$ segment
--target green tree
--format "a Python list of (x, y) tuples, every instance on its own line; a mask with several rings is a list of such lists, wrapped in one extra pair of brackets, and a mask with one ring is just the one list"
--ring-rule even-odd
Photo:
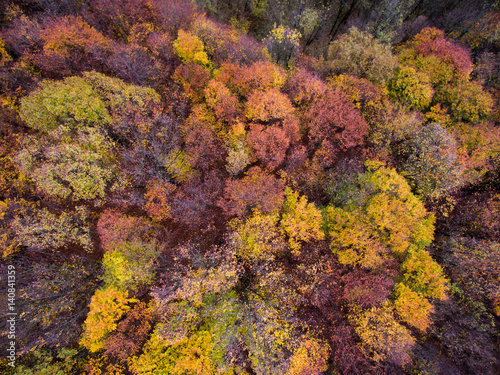
[(336, 73), (347, 73), (362, 78), (366, 78), (371, 81), (381, 84), (385, 84), (392, 76), (398, 65), (397, 58), (393, 55), (389, 46), (384, 45), (377, 41), (373, 36), (366, 32), (358, 30), (356, 27), (352, 27), (347, 33), (331, 43), (328, 50), (328, 63)]
[(32, 128), (45, 133), (56, 128), (60, 125), (64, 125), (73, 128), (82, 128), (90, 126), (99, 127), (110, 124), (112, 120), (104, 102), (89, 82), (83, 78), (77, 77), (70, 77), (62, 81), (43, 81), (40, 88), (34, 91), (28, 96), (21, 100), (20, 117)]
[(434, 95), (434, 90), (430, 82), (430, 78), (427, 74), (420, 72), (409, 66), (405, 66), (400, 68), (393, 79), (389, 82), (388, 86), (390, 95), (400, 101), (420, 110), (425, 110), (430, 104)]
[(484, 91), (480, 83), (475, 81), (460, 81), (456, 83), (447, 85), (437, 92), (436, 100), (448, 106), (452, 117), (456, 121), (463, 121), (475, 123), (486, 118), (491, 113), (493, 106), (493, 100), (490, 94)]
[(113, 142), (98, 130), (93, 128), (81, 129), (74, 132), (63, 126), (59, 127), (40, 139), (36, 137), (28, 137), (24, 142), (24, 147), (14, 158), (21, 171), (31, 177), (36, 183), (38, 188), (50, 196), (62, 199), (70, 198), (75, 201), (86, 199), (103, 198), (109, 183), (116, 178), (114, 169), (113, 148)]
[(158, 108), (159, 98), (154, 90), (125, 84), (123, 81), (94, 72), (87, 72), (81, 77), (70, 77), (58, 82), (44, 81), (39, 89), (21, 100), (20, 117), (32, 128), (41, 132), (40, 136), (27, 137), (22, 150), (14, 158), (21, 171), (34, 179), (38, 187), (49, 195), (62, 199), (70, 198), (74, 200), (101, 198), (118, 178), (114, 167), (116, 162), (114, 155), (115, 145), (109, 135), (127, 119), (152, 115)]
[(124, 242), (113, 247), (113, 249), (105, 253), (102, 262), (105, 269), (104, 280), (108, 286), (114, 286), (121, 290), (125, 289), (134, 290), (141, 286), (150, 284), (153, 280), (156, 260), (159, 254), (157, 250), (157, 246), (155, 242), (147, 243), (138, 240), (128, 242)]
[(54, 356), (50, 351), (34, 351), (30, 356), (29, 360), (34, 362), (34, 364), (30, 366), (22, 364), (16, 367), (13, 373), (15, 375), (65, 375), (77, 371), (78, 366), (76, 356), (78, 350), (63, 348), (58, 350)]

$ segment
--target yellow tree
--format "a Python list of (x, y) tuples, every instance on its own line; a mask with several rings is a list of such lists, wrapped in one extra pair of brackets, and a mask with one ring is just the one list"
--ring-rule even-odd
[(384, 253), (389, 252), (397, 259), (402, 261), (410, 250), (421, 250), (432, 242), (434, 227), (434, 216), (428, 213), (422, 203), (413, 195), (407, 182), (395, 170), (383, 167), (381, 163), (375, 162), (367, 162), (368, 171), (357, 176), (356, 184), (352, 183), (347, 186), (332, 189), (338, 191), (347, 190), (347, 195), (336, 198), (341, 207), (331, 205), (326, 208), (324, 214), (326, 231), (331, 240), (331, 248), (338, 256), (342, 264), (360, 265), (368, 268), (376, 266), (382, 262)]
[(86, 320), (83, 325), (84, 331), (79, 343), (88, 349), (92, 352), (98, 351), (104, 348), (106, 337), (117, 328), (117, 322), (130, 308), (129, 304), (139, 300), (127, 298), (127, 292), (123, 292), (112, 286), (103, 289), (97, 290), (92, 298), (89, 306), (90, 310)]
[(321, 228), (322, 221), (321, 212), (317, 209), (313, 203), (308, 203), (306, 196), (300, 196), (289, 188), (285, 188), (285, 195), (286, 198), (283, 207), (283, 212), (280, 224), (281, 233), (288, 237), (289, 246), (293, 253), (298, 255), (302, 246), (300, 242), (306, 242), (314, 240), (320, 240), (324, 238), (324, 234)]

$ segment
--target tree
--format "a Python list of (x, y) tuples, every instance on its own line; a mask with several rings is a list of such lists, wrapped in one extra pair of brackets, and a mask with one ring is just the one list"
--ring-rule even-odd
[(307, 125), (308, 135), (311, 142), (311, 146), (315, 148), (322, 148), (329, 154), (330, 158), (336, 157), (338, 153), (362, 144), (368, 132), (368, 126), (357, 109), (349, 102), (346, 96), (337, 90), (328, 90), (325, 95), (313, 102), (304, 115), (304, 119)]
[(478, 181), (486, 173), (494, 168), (492, 161), (498, 150), (498, 144), (500, 144), (500, 129), (489, 122), (482, 122), (478, 124), (470, 124), (460, 123), (455, 125), (452, 130), (453, 135), (457, 139), (458, 149), (457, 151), (462, 165), (464, 166), (464, 180), (468, 182)]
[(131, 366), (133, 373), (138, 375), (150, 373), (156, 371), (179, 375), (187, 373), (199, 375), (216, 373), (214, 361), (211, 354), (214, 344), (210, 332), (204, 330), (200, 330), (172, 345), (161, 336), (161, 325), (155, 329), (149, 341), (145, 345), (144, 353), (139, 357), (132, 357)]
[(445, 267), (450, 277), (452, 282), (456, 283), (461, 290), (463, 296), (475, 302), (478, 307), (483, 304), (492, 306), (493, 313), (500, 317), (500, 294), (498, 291), (500, 280), (495, 276), (498, 268), (497, 263), (500, 256), (500, 242), (491, 240), (484, 240), (477, 237), (471, 237), (467, 232), (463, 235), (450, 237), (444, 245), (443, 253), (446, 257), (446, 261), (443, 266)]
[(190, 166), (205, 171), (216, 169), (222, 166), (224, 162), (225, 150), (220, 134), (224, 132), (224, 128), (215, 123), (213, 116), (206, 107), (200, 106), (193, 109), (193, 113), (183, 125), (182, 130), (185, 142), (185, 149), (186, 155), (189, 159)]
[(26, 210), (18, 215), (11, 224), (18, 240), (22, 245), (27, 247), (53, 251), (69, 245), (79, 245), (88, 252), (92, 251), (93, 247), (88, 220), (88, 212), (84, 207), (78, 206), (74, 212), (63, 212), (58, 215), (51, 212), (46, 208), (39, 209), (35, 209), (31, 212)]
[(94, 72), (87, 72), (82, 78), (70, 77), (61, 82), (44, 82), (41, 87), (22, 100), (20, 114), (29, 126), (41, 132), (42, 136), (38, 139), (34, 137), (27, 138), (24, 149), (17, 155), (16, 160), (23, 172), (33, 177), (39, 188), (54, 197), (61, 199), (70, 198), (74, 200), (103, 198), (111, 184), (119, 179), (114, 169), (116, 161), (113, 155), (115, 143), (109, 138), (115, 128), (121, 128), (119, 124), (137, 116), (149, 116), (157, 107), (160, 99), (154, 90), (125, 84), (123, 81)]
[(265, 127), (259, 124), (251, 124), (251, 129), (247, 137), (247, 142), (253, 150), (255, 155), (268, 169), (272, 170), (280, 166), (284, 160), (286, 155), (290, 141), (285, 132), (277, 126), (273, 126)]
[(466, 49), (455, 43), (448, 41), (444, 38), (444, 31), (437, 29), (428, 27), (420, 31), (406, 46), (408, 48), (413, 48), (416, 52), (418, 56), (434, 56), (440, 59), (443, 63), (448, 64), (454, 69), (454, 79), (458, 80), (463, 79), (468, 79), (473, 67), (472, 61), (469, 53)]
[(146, 341), (152, 328), (153, 318), (153, 309), (149, 307), (143, 302), (139, 302), (130, 310), (126, 313), (124, 318), (119, 322), (115, 331), (111, 332), (106, 341), (105, 346), (107, 349), (105, 354), (118, 358), (123, 361), (139, 352)]
[(208, 84), (205, 90), (205, 100), (208, 106), (212, 108), (218, 120), (228, 123), (234, 122), (239, 109), (239, 105), (237, 97), (233, 94), (230, 91), (223, 83), (217, 80), (211, 80)]
[(405, 66), (398, 70), (393, 80), (390, 81), (388, 86), (391, 96), (402, 102), (406, 103), (415, 108), (421, 110), (427, 109), (433, 99), (434, 93), (434, 89), (430, 83), (430, 79), (427, 74), (418, 71), (411, 67)]
[(396, 57), (392, 55), (391, 48), (379, 42), (371, 35), (366, 32), (360, 31), (355, 27), (349, 28), (349, 33), (344, 34), (339, 38), (331, 43), (328, 50), (328, 62), (335, 73), (346, 73), (378, 83), (383, 85), (391, 78), (398, 64)]
[(336, 189), (340, 194), (334, 195), (332, 200), (340, 207), (336, 207), (332, 205), (327, 206), (324, 212), (325, 228), (327, 237), (331, 239), (331, 248), (339, 256), (339, 261), (343, 264), (359, 265), (368, 268), (374, 268), (382, 263), (384, 253), (390, 251), (396, 259), (403, 260), (413, 250), (421, 250), (432, 242), (434, 227), (434, 216), (426, 211), (422, 203), (413, 195), (407, 182), (393, 169), (388, 169), (376, 162), (367, 162), (367, 172), (361, 174), (352, 182), (347, 181), (345, 186), (340, 186)]
[(326, 85), (321, 79), (312, 73), (304, 69), (298, 69), (293, 71), (288, 79), (284, 89), (294, 104), (300, 108), (307, 108), (310, 104), (324, 95), (327, 89)]
[(34, 137), (30, 137), (25, 140), (23, 149), (15, 156), (15, 160), (22, 172), (32, 177), (39, 189), (54, 198), (65, 199), (69, 198), (75, 201), (99, 198), (103, 198), (110, 184), (116, 177), (114, 170), (114, 159), (112, 155), (113, 145), (110, 139), (97, 130), (92, 128), (84, 129), (77, 131), (75, 136), (72, 131), (62, 125), (40, 140)]
[(145, 203), (145, 208), (149, 216), (154, 220), (160, 222), (165, 220), (171, 217), (170, 213), (171, 209), (169, 204), (169, 200), (176, 187), (172, 184), (168, 182), (160, 180), (156, 180), (147, 185), (147, 191), (145, 195), (146, 205)]
[(301, 33), (296, 30), (280, 25), (269, 32), (269, 34), (264, 42), (270, 54), (277, 64), (281, 64), (282, 66), (287, 67), (290, 60), (294, 58), (298, 54), (298, 50), (300, 46)]
[(210, 71), (206, 68), (191, 61), (180, 65), (176, 68), (172, 78), (181, 85), (187, 97), (196, 103), (203, 100), (205, 88), (211, 77)]
[(433, 306), (429, 303), (427, 299), (404, 284), (397, 284), (395, 291), (397, 297), (394, 303), (395, 305), (395, 309), (398, 315), (404, 322), (421, 331), (425, 332), (431, 323), (429, 315), (433, 310)]
[(280, 223), (280, 229), (283, 234), (287, 236), (289, 245), (293, 253), (300, 254), (300, 250), (302, 246), (302, 242), (308, 242), (314, 240), (320, 240), (324, 238), (324, 234), (321, 228), (322, 220), (320, 211), (315, 207), (313, 203), (307, 203), (306, 196), (301, 196), (287, 187), (285, 190), (285, 199), (282, 216)]
[(236, 254), (250, 264), (265, 260), (272, 260), (276, 256), (283, 252), (285, 247), (285, 243), (278, 229), (279, 218), (278, 214), (270, 215), (264, 215), (257, 211), (255, 212), (245, 220), (235, 219), (229, 223), (234, 229), (234, 233), (232, 236), (232, 245), (236, 250)]
[(20, 117), (32, 128), (45, 133), (55, 129), (60, 125), (65, 125), (71, 128), (84, 128), (89, 126), (98, 127), (105, 125), (110, 124), (112, 120), (104, 102), (89, 82), (83, 78), (77, 77), (70, 77), (62, 81), (53, 82), (47, 81), (43, 82), (40, 88), (34, 91), (28, 96), (21, 100)]
[(268, 61), (258, 61), (249, 66), (243, 66), (232, 63), (226, 63), (222, 64), (215, 77), (222, 82), (233, 92), (242, 96), (247, 96), (257, 90), (262, 91), (266, 91), (273, 88), (278, 90), (286, 83), (286, 75), (284, 69)]
[(417, 57), (412, 65), (416, 67), (420, 71), (428, 75), (431, 83), (436, 87), (444, 85), (450, 82), (454, 77), (454, 71), (453, 66), (448, 64), (440, 58), (432, 54), (427, 56), (421, 56)]
[(389, 299), (394, 288), (395, 283), (392, 277), (394, 272), (389, 263), (383, 272), (379, 272), (361, 268), (356, 268), (342, 276), (341, 280), (344, 285), (341, 291), (341, 296), (340, 301), (366, 309), (380, 306)]
[(14, 374), (17, 375), (64, 375), (78, 370), (78, 366), (76, 356), (78, 352), (74, 349), (63, 348), (58, 350), (54, 356), (51, 352), (42, 350), (33, 352), (30, 359), (35, 362), (33, 366), (26, 366), (24, 363), (16, 367)]
[(481, 84), (475, 81), (460, 81), (455, 84), (450, 84), (443, 87), (436, 95), (436, 99), (449, 107), (452, 118), (456, 121), (463, 121), (475, 123), (483, 119), (487, 118), (491, 111), (493, 106), (493, 100), (490, 94), (482, 90)]
[(290, 360), (290, 367), (286, 374), (287, 375), (304, 375), (308, 374), (312, 375), (321, 374), (328, 369), (327, 360), (328, 360), (329, 348), (328, 344), (314, 339), (307, 339), (302, 342), (300, 346), (294, 353)]
[(90, 310), (83, 326), (84, 331), (80, 339), (80, 344), (88, 349), (93, 353), (105, 348), (105, 341), (108, 335), (117, 328), (117, 322), (130, 308), (129, 304), (137, 302), (139, 300), (127, 298), (127, 292), (123, 292), (112, 286), (97, 290), (92, 298), (89, 306)]
[[(16, 275), (16, 299), (15, 308), (19, 315), (16, 319), (16, 348), (18, 355), (23, 356), (33, 350), (51, 349), (64, 347), (68, 348), (75, 344), (81, 331), (81, 322), (87, 312), (87, 307), (91, 297), (100, 284), (100, 268), (98, 263), (72, 253), (68, 250), (63, 254), (33, 249), (29, 249), (14, 255), (8, 259), (9, 264), (15, 265)], [(4, 330), (2, 340), (8, 342), (8, 330)]]
[(250, 94), (246, 103), (246, 109), (245, 114), (248, 119), (254, 121), (268, 122), (272, 123), (274, 121), (284, 119), (293, 114), (293, 108), (289, 99), (277, 89), (272, 88), (263, 92), (259, 91), (255, 91)]
[(84, 72), (83, 77), (92, 87), (106, 105), (115, 120), (120, 120), (113, 122), (113, 127), (120, 126), (119, 122), (136, 117), (134, 116), (146, 117), (158, 114), (160, 107), (160, 97), (156, 91), (149, 87), (144, 87), (127, 84), (122, 80), (104, 75), (96, 72)]
[[(130, 30), (134, 24), (150, 22), (157, 19), (158, 11), (159, 6), (157, 2), (148, 3), (143, 0), (138, 0), (126, 1), (120, 0), (116, 1), (102, 0), (97, 0), (89, 6), (94, 22), (98, 25), (100, 29), (105, 30), (115, 39), (126, 39), (130, 32)], [(179, 23), (181, 20), (177, 20)]]
[(105, 272), (103, 277), (107, 287), (114, 287), (120, 290), (137, 290), (139, 287), (151, 284), (154, 279), (154, 271), (159, 254), (156, 243), (144, 243), (139, 240), (135, 240), (130, 242), (125, 242), (115, 245), (105, 253), (102, 262)]
[(202, 40), (206, 51), (211, 61), (218, 65), (221, 65), (228, 62), (233, 63), (249, 65), (255, 62), (268, 58), (266, 50), (254, 39), (245, 33), (223, 24), (218, 23), (208, 18), (204, 15), (198, 14), (191, 26), (191, 30)]
[(228, 155), (226, 159), (227, 164), (226, 165), (226, 169), (231, 175), (236, 176), (246, 168), (250, 163), (250, 153), (248, 149), (242, 141), (240, 141), (233, 145), (228, 151)]
[(396, 152), (400, 162), (398, 168), (399, 172), (408, 179), (411, 186), (414, 192), (424, 197), (438, 197), (450, 191), (456, 187), (461, 183), (462, 167), (459, 162), (457, 151), (457, 145), (455, 140), (449, 132), (439, 124), (435, 123), (423, 127), (415, 133), (411, 135), (399, 145)]
[(114, 44), (112, 49), (113, 53), (106, 61), (107, 66), (117, 77), (133, 84), (143, 86), (148, 85), (157, 87), (162, 78), (160, 76), (161, 72), (170, 70), (168, 65), (165, 64), (164, 58), (170, 55), (164, 55), (169, 50), (160, 44), (167, 42), (171, 40), (163, 41), (159, 38), (156, 42), (156, 50), (154, 54), (146, 47), (136, 43), (126, 44)]
[(448, 289), (447, 280), (443, 275), (443, 271), (440, 265), (434, 261), (428, 252), (424, 250), (411, 252), (402, 264), (403, 276), (403, 283), (409, 287), (414, 291), (427, 298), (438, 299), (442, 300), (447, 298), (446, 293)]
[(40, 66), (45, 71), (49, 72), (54, 75), (72, 75), (84, 71), (100, 68), (103, 60), (111, 54), (112, 45), (110, 40), (92, 27), (79, 16), (65, 16), (51, 21), (46, 24), (41, 34), (43, 42), (43, 52), (35, 55), (33, 59), (36, 64)]
[(277, 212), (281, 206), (284, 198), (284, 182), (267, 173), (258, 167), (252, 167), (241, 180), (229, 180), (224, 189), (224, 198), (217, 203), (228, 215), (246, 216), (252, 209), (257, 209), (266, 214)]
[(171, 212), (172, 218), (175, 222), (185, 224), (197, 229), (191, 232), (195, 235), (200, 235), (199, 228), (206, 228), (208, 234), (213, 226), (213, 222), (220, 218), (220, 212), (217, 207), (219, 198), (224, 188), (224, 182), (219, 172), (215, 171), (210, 171), (202, 177), (196, 177), (182, 185), (173, 196), (171, 203)]
[(373, 115), (379, 111), (384, 109), (384, 91), (377, 85), (364, 78), (360, 78), (355, 76), (344, 74), (330, 77), (328, 80), (328, 88), (340, 90), (352, 103), (356, 108), (360, 109), (365, 119), (369, 122)]
[(416, 341), (411, 335), (410, 331), (396, 321), (391, 308), (386, 305), (381, 307), (375, 307), (360, 313), (351, 318), (355, 326), (355, 330), (362, 342), (362, 349), (365, 354), (377, 362), (382, 361), (386, 361), (400, 365), (407, 365), (411, 360), (409, 353), (416, 343)]
[(101, 215), (97, 223), (97, 230), (102, 248), (107, 252), (112, 251), (115, 247), (123, 245), (128, 242), (137, 241), (145, 242), (146, 243), (152, 241), (152, 229), (150, 223), (148, 221), (141, 217), (126, 216), (114, 210), (108, 209)]
[[(174, 175), (168, 171), (170, 164), (166, 164), (166, 160), (173, 161), (173, 157), (181, 148), (182, 143), (181, 130), (181, 126), (172, 114), (167, 115), (158, 115), (151, 118), (146, 118), (140, 117), (140, 127), (137, 123), (137, 119), (134, 115), (131, 119), (118, 122), (121, 125), (115, 127), (114, 137), (117, 137), (117, 142), (120, 146), (118, 150), (120, 158), (120, 169), (127, 177), (127, 182), (136, 188), (142, 188), (146, 187), (153, 181), (161, 181), (172, 182)], [(183, 99), (179, 97), (179, 102)]]
[(180, 29), (178, 33), (178, 38), (174, 42), (174, 48), (179, 57), (181, 58), (184, 63), (189, 62), (193, 62), (196, 64), (209, 68), (211, 64), (205, 51), (203, 43), (198, 37), (190, 33)]

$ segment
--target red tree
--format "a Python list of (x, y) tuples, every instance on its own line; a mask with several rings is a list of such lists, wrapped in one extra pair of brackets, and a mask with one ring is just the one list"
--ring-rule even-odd
[(277, 168), (284, 160), (290, 141), (285, 132), (280, 128), (275, 126), (265, 127), (259, 124), (251, 124), (251, 129), (247, 137), (247, 141), (254, 151), (257, 158), (262, 161), (267, 168), (272, 169)]
[(435, 28), (424, 28), (420, 33), (416, 35), (410, 45), (414, 47), (416, 51), (425, 56), (433, 55), (441, 59), (454, 67), (456, 74), (459, 78), (465, 78), (469, 76), (472, 71), (473, 65), (469, 52), (464, 48), (459, 45), (445, 39), (443, 31)]
[(328, 90), (326, 94), (319, 99), (313, 102), (304, 115), (304, 121), (308, 128), (308, 134), (314, 148), (322, 147), (333, 156), (337, 153), (362, 144), (368, 132), (368, 126), (357, 109), (349, 102), (346, 96), (337, 90)]
[(284, 182), (269, 174), (258, 167), (253, 167), (247, 172), (245, 177), (239, 180), (229, 180), (226, 184), (223, 199), (219, 200), (218, 205), (229, 215), (245, 216), (252, 209), (257, 209), (265, 213), (272, 213), (279, 209), (284, 199)]
[(110, 250), (120, 243), (141, 238), (146, 239), (149, 235), (150, 227), (146, 221), (143, 218), (126, 216), (113, 210), (106, 210), (101, 216), (97, 224), (97, 230), (101, 241), (101, 245), (106, 251)]

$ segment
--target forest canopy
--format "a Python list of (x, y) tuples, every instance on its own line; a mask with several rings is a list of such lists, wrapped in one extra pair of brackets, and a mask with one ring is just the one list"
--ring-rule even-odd
[[(0, 372), (9, 375), (46, 374), (180, 374), (318, 374), (496, 374), (500, 365), (498, 339), (500, 323), (500, 3), (496, 1), (344, 1), (68, 0), (6, 0), (0, 4), (0, 260), (3, 327), (0, 340), (10, 352), (0, 357)], [(16, 313), (15, 324), (6, 324), (10, 312)]]

